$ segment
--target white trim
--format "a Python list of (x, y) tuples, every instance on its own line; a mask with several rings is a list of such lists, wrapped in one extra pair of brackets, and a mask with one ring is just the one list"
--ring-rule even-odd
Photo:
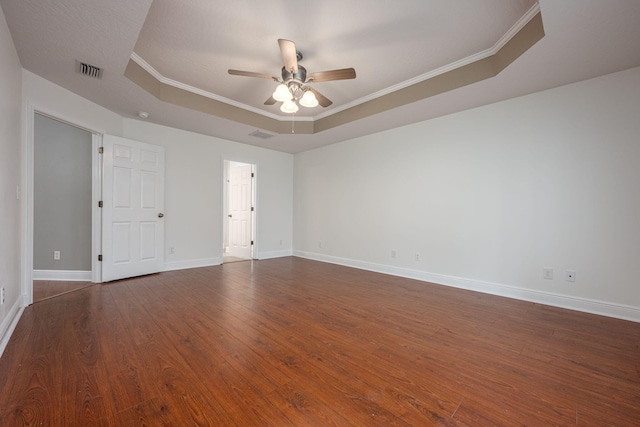
[(35, 108), (30, 102), (26, 102), (26, 110), (24, 120), (23, 159), (22, 192), (23, 202), (22, 201), (23, 217), (25, 219), (22, 224), (23, 239), (22, 244), (23, 252), (21, 293), (22, 291), (23, 307), (33, 303), (33, 225), (34, 209), (33, 205), (34, 193), (34, 134)]
[(221, 265), (224, 260), (220, 257), (215, 257), (213, 258), (209, 258), (192, 260), (169, 262), (164, 264), (164, 268), (163, 271), (171, 271), (187, 269), (204, 267)]
[(23, 312), (25, 306), (20, 304), (20, 299), (17, 299), (13, 306), (12, 306), (4, 320), (0, 326), (0, 357), (1, 357), (14, 331), (17, 324), (20, 319)]
[(91, 281), (94, 283), (101, 283), (102, 271), (102, 267), (101, 263), (98, 259), (98, 255), (102, 254), (102, 209), (98, 207), (98, 203), (102, 198), (102, 156), (99, 152), (99, 148), (103, 146), (101, 134), (92, 133), (92, 218), (92, 262)]
[(33, 280), (67, 281), (83, 281), (92, 282), (92, 272), (90, 271), (57, 270), (33, 270)]
[(285, 257), (294, 255), (292, 254), (294, 253), (290, 250), (282, 250), (278, 251), (272, 251), (259, 253), (256, 257), (256, 259), (261, 260), (265, 260), (269, 259)]
[(227, 216), (228, 212), (228, 177), (229, 172), (225, 167), (225, 163), (228, 167), (228, 161), (224, 153), (220, 158), (221, 183), (222, 187), (220, 190), (221, 194), (221, 198), (219, 205), (219, 217), (221, 222), (218, 224), (220, 227), (220, 233), (222, 244), (220, 257), (224, 257), (229, 244), (229, 236)]
[(252, 205), (251, 218), (251, 240), (253, 243), (251, 246), (251, 258), (256, 260), (259, 247), (258, 248), (259, 240), (257, 237), (257, 215), (258, 211), (257, 190), (257, 179), (258, 175), (257, 170), (258, 168), (256, 163), (251, 163), (252, 176), (251, 177), (251, 201)]
[(605, 316), (636, 322), (640, 322), (640, 307), (635, 307), (540, 291), (526, 289), (508, 285), (485, 282), (477, 280), (439, 274), (378, 264), (304, 251), (293, 251), (294, 256), (386, 274), (468, 290), (520, 300)]

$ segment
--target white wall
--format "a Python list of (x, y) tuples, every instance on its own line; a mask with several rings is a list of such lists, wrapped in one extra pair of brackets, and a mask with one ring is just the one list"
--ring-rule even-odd
[(17, 197), (17, 190), (21, 185), (21, 66), (10, 35), (3, 12), (0, 8), (0, 202), (0, 288), (5, 288), (5, 302), (0, 307), (0, 355), (1, 355), (18, 318), (21, 302), (21, 266), (21, 202)]
[(117, 136), (122, 136), (122, 117), (115, 113), (42, 78), (26, 70), (23, 70), (23, 100), (28, 107), (58, 119), (94, 132), (111, 134)]
[[(294, 173), (294, 253), (298, 255), (472, 289), (640, 321), (640, 225), (640, 68), (626, 71), (388, 131), (296, 155)], [(542, 280), (542, 266), (554, 267), (554, 280)], [(575, 284), (564, 281), (565, 270), (576, 270)], [(397, 258), (391, 258), (391, 250), (397, 250)]]
[[(293, 160), (292, 155), (232, 142), (137, 120), (124, 119), (124, 137), (164, 146), (166, 151), (165, 188), (165, 260), (168, 269), (222, 263), (223, 235), (223, 183), (223, 160), (231, 160), (256, 164), (257, 204), (256, 208), (257, 220), (256, 254), (258, 259), (292, 255), (292, 242), (293, 190), (292, 186)], [(170, 246), (174, 248), (175, 254), (167, 253)]]
[(222, 163), (225, 159), (257, 164), (258, 195), (257, 209), (257, 256), (262, 259), (292, 254), (292, 226), (293, 208), (292, 193), (293, 155), (272, 151), (135, 120), (126, 119), (40, 77), (23, 70), (23, 101), (27, 110), (33, 109), (88, 129), (164, 146), (166, 150), (165, 247), (175, 247), (175, 254), (164, 254), (168, 269), (174, 269), (216, 264), (222, 261), (222, 222), (221, 217)]

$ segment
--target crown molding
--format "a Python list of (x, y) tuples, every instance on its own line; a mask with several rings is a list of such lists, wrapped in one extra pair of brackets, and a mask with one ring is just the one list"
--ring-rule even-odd
[[(279, 121), (290, 121), (290, 116), (282, 116), (253, 107), (196, 87), (165, 77), (141, 57), (133, 51), (130, 58), (132, 60), (160, 82), (166, 85), (202, 96), (211, 99), (267, 117)], [(313, 121), (313, 117), (296, 116), (296, 121)]]

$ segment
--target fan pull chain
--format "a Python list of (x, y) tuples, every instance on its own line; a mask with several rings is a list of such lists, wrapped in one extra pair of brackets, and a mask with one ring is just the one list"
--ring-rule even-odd
[(291, 121), (292, 125), (291, 132), (293, 134), (295, 133), (294, 128), (294, 121), (295, 113), (292, 113), (291, 118), (292, 116), (292, 123)]

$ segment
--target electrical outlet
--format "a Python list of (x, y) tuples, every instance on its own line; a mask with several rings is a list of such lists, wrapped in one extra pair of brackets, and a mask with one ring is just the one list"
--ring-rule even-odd
[(553, 280), (553, 269), (551, 268), (543, 268), (543, 279), (552, 280)]
[(391, 252), (391, 257), (392, 259), (396, 259), (397, 257), (397, 251), (394, 249), (392, 249)]
[(416, 251), (414, 258), (415, 261), (420, 261), (420, 253), (417, 253)]
[(4, 304), (5, 300), (5, 288), (3, 287), (1, 288), (0, 289), (0, 305)]
[(575, 271), (567, 270), (565, 273), (565, 280), (569, 282), (575, 282), (575, 277), (576, 273)]
[(61, 259), (61, 255), (60, 251), (54, 251), (54, 260), (59, 260)]

